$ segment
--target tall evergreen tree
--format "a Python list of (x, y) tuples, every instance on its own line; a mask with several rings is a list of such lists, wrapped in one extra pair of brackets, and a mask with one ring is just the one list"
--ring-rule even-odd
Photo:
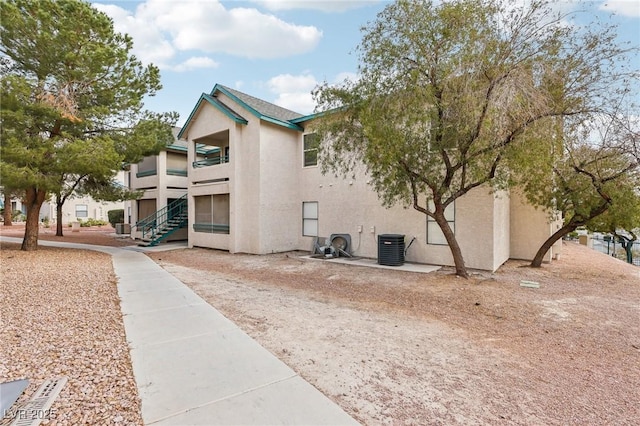
[(131, 54), (132, 42), (130, 36), (116, 33), (109, 17), (82, 0), (8, 0), (0, 3), (1, 96), (0, 119), (2, 143), (1, 151), (0, 176), (10, 187), (24, 190), (27, 209), (27, 220), (22, 250), (37, 249), (39, 209), (50, 193), (59, 193), (63, 184), (62, 176), (93, 178), (98, 181), (110, 181), (125, 162), (137, 162), (145, 155), (155, 153), (172, 140), (171, 126), (177, 120), (174, 113), (156, 114), (143, 110), (143, 97), (154, 95), (161, 87), (158, 68), (152, 65), (144, 66)]

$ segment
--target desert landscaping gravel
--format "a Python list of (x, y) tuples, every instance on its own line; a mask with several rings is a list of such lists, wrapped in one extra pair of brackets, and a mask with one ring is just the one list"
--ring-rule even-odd
[[(640, 414), (640, 269), (568, 241), (559, 260), (538, 269), (529, 269), (523, 261), (509, 261), (495, 273), (475, 271), (469, 281), (455, 277), (450, 269), (424, 274), (375, 269), (300, 258), (301, 253), (254, 256), (203, 249), (185, 249), (148, 254), (153, 259), (185, 283), (364, 425), (508, 424), (525, 425), (637, 425)], [(96, 252), (42, 248), (34, 253), (19, 252), (16, 245), (2, 244), (2, 339), (0, 351), (0, 381), (31, 378), (30, 395), (44, 379), (65, 375), (70, 380), (53, 407), (57, 417), (48, 424), (141, 424), (140, 408), (131, 369), (110, 257)], [(115, 240), (108, 230), (86, 230), (56, 240), (111, 245), (127, 245), (127, 240)], [(539, 288), (521, 287), (522, 279), (539, 283)]]
[[(42, 247), (33, 252), (20, 252), (18, 244), (1, 243), (2, 290), (0, 304), (1, 329), (0, 354), (0, 382), (27, 378), (31, 382), (19, 402), (29, 399), (45, 380), (66, 376), (68, 382), (52, 406), (48, 417), (41, 424), (56, 425), (141, 425), (140, 406), (126, 341), (111, 259), (110, 255), (95, 252)], [(11, 419), (5, 418), (1, 424), (8, 424)]]

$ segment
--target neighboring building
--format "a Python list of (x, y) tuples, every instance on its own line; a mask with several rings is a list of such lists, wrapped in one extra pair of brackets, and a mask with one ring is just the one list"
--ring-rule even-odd
[[(10, 202), (11, 212), (12, 210), (12, 215), (16, 215), (18, 212), (25, 216), (26, 216), (26, 205), (23, 204), (21, 199), (17, 198), (12, 198)], [(4, 200), (4, 195), (0, 187), (0, 208), (5, 209)]]
[[(108, 223), (108, 217), (107, 212), (111, 210), (124, 209), (124, 202), (113, 202), (97, 201), (87, 195), (83, 197), (75, 197), (67, 199), (63, 206), (62, 222), (64, 226), (74, 222), (90, 219), (102, 220)], [(55, 196), (50, 196), (48, 200), (43, 203), (40, 209), (39, 218), (41, 222), (46, 220), (53, 224), (57, 220)], [(18, 197), (11, 200), (12, 211), (21, 211), (26, 217), (26, 207)], [(125, 185), (125, 172), (119, 171), (114, 181), (121, 185)]]
[[(202, 94), (179, 134), (181, 152), (187, 151), (188, 159), (185, 176), (180, 176), (182, 185), (163, 183), (163, 157), (131, 167), (131, 174), (140, 176), (140, 166), (158, 175), (149, 183), (132, 185), (133, 189), (148, 186), (149, 194), (176, 191), (174, 195), (163, 195), (162, 202), (188, 192), (188, 245), (257, 254), (311, 249), (315, 238), (340, 233), (351, 234), (354, 255), (377, 258), (377, 236), (381, 234), (405, 234), (407, 242), (416, 237), (406, 254), (407, 261), (446, 265), (453, 265), (452, 256), (436, 223), (417, 211), (400, 207), (385, 209), (363, 175), (356, 179), (343, 179), (321, 173), (317, 163), (317, 150), (311, 128), (314, 116), (304, 116), (224, 86), (217, 84), (209, 94)], [(547, 215), (505, 192), (495, 194), (486, 189), (475, 189), (450, 206), (449, 217), (468, 267), (493, 271), (509, 258), (531, 259), (540, 245), (559, 225), (549, 222)], [(163, 205), (150, 201), (144, 215)], [(550, 252), (545, 259), (550, 260), (554, 253)], [(148, 195), (145, 199), (159, 199)]]
[[(97, 201), (88, 196), (67, 199), (63, 206), (62, 222), (64, 227), (73, 222), (86, 221), (89, 219), (94, 219), (108, 222), (108, 211), (120, 209), (124, 209), (124, 202), (111, 202)], [(57, 219), (55, 197), (49, 201), (45, 201), (41, 207), (39, 216), (41, 221), (47, 220), (54, 224)]]
[[(115, 202), (99, 201), (89, 196), (71, 197), (67, 199), (63, 205), (62, 216), (62, 222), (64, 227), (73, 222), (87, 221), (89, 219), (94, 219), (108, 222), (108, 211), (120, 209), (124, 209), (124, 201)], [(40, 220), (48, 219), (52, 224), (57, 220), (56, 211), (56, 201), (54, 195), (49, 201), (45, 201), (40, 210)], [(125, 186), (126, 175), (124, 171), (119, 171), (114, 179), (115, 184)]]

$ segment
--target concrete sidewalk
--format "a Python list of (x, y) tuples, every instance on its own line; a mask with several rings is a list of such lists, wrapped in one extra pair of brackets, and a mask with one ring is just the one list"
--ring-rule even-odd
[[(143, 421), (148, 425), (352, 425), (359, 424), (339, 407), (240, 329), (190, 289), (142, 253), (135, 249), (40, 241), (41, 245), (95, 250), (111, 254), (117, 278), (126, 334), (130, 349), (133, 369), (141, 400)], [(17, 238), (0, 237), (3, 241), (22, 242)]]

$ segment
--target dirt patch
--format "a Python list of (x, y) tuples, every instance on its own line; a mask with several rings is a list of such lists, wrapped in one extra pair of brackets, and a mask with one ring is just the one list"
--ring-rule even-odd
[[(567, 243), (560, 260), (540, 269), (528, 269), (523, 262), (509, 261), (497, 273), (475, 272), (470, 280), (458, 279), (447, 269), (428, 274), (391, 271), (300, 259), (295, 253), (264, 256), (236, 255), (201, 248), (149, 254), (152, 258), (193, 289), (262, 344), (364, 424), (636, 424), (640, 410), (640, 269), (572, 243)], [(540, 288), (520, 287), (521, 280), (538, 281)]]

